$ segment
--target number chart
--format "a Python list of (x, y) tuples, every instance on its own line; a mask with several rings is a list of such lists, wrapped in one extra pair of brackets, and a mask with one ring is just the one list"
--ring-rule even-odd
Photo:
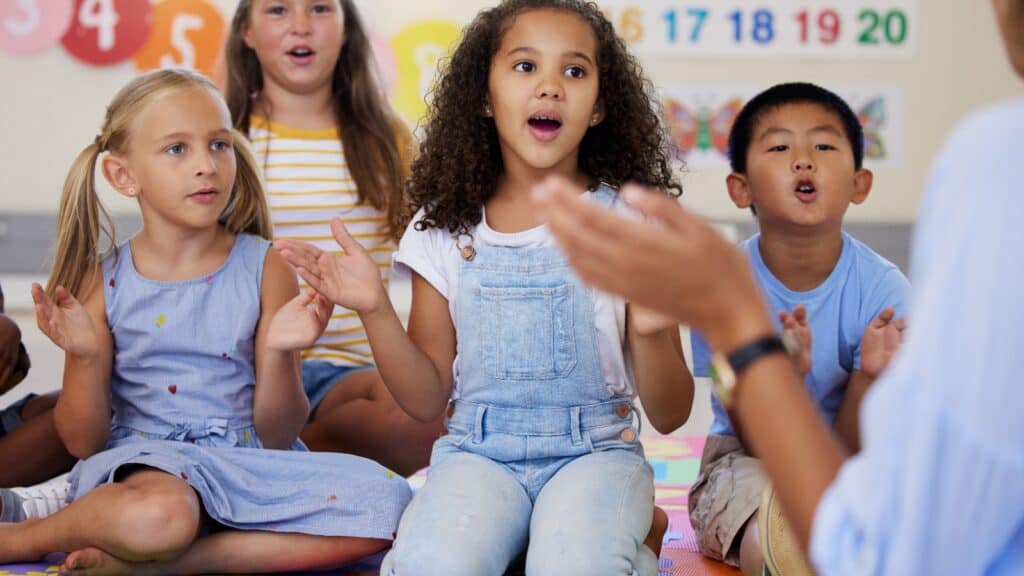
[(637, 54), (706, 56), (711, 57), (762, 56), (794, 56), (818, 58), (871, 56), (890, 57), (913, 56), (917, 0), (602, 0), (601, 8), (623, 38)]
[(116, 65), (133, 58), (139, 71), (162, 67), (183, 67), (195, 69), (208, 74), (212, 72), (220, 53), (226, 31), (225, 22), (218, 9), (210, 0), (161, 0), (153, 4), (148, 0), (0, 0), (0, 51), (15, 54), (32, 54), (61, 44), (69, 55), (84, 63), (100, 67)]

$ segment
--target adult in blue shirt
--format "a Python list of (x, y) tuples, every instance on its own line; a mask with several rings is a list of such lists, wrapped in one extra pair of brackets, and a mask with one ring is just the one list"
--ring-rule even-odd
[[(1019, 383), (1024, 370), (1024, 301), (1018, 293), (1024, 282), (1024, 260), (1011, 248), (1019, 233), (1020, 188), (1024, 182), (1024, 98), (976, 112), (955, 129), (937, 159), (925, 194), (912, 248), (910, 327), (901, 352), (867, 395), (861, 414), (862, 451), (850, 459), (816, 412), (793, 365), (784, 354), (759, 353), (737, 373), (730, 400), (734, 416), (746, 430), (801, 542), (820, 574), (1023, 574), (1024, 568), (1024, 387)], [(625, 192), (626, 200), (658, 222), (654, 225), (620, 219), (581, 202), (569, 183), (551, 182), (537, 192), (537, 200), (546, 208), (549, 224), (583, 278), (597, 286), (686, 321), (702, 331), (713, 349), (734, 352), (775, 333), (744, 255), (673, 201), (632, 189)], [(1015, 71), (1024, 78), (1024, 0), (993, 0), (1002, 36)]]

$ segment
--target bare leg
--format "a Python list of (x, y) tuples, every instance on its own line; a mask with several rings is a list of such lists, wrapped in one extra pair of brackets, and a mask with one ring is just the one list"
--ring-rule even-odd
[(200, 503), (194, 491), (182, 479), (157, 471), (146, 469), (133, 474), (120, 483), (100, 486), (50, 517), (13, 524), (0, 524), (0, 564), (21, 561), (33, 561), (51, 552), (70, 551), (91, 547), (100, 548), (120, 558), (136, 561), (170, 560), (182, 554), (198, 536), (200, 522)]
[(232, 530), (200, 538), (181, 556), (168, 562), (131, 563), (123, 561), (97, 548), (89, 548), (77, 551), (68, 556), (62, 568), (62, 574), (72, 574), (77, 576), (220, 573), (237, 573), (299, 571), (342, 566), (384, 549), (391, 543), (383, 540)]
[(669, 525), (669, 520), (666, 512), (658, 506), (654, 506), (654, 508), (651, 528), (643, 544), (651, 549), (656, 557), (660, 557), (664, 536), (668, 529)]
[(29, 486), (42, 482), (70, 470), (76, 460), (65, 449), (57, 433), (53, 418), (53, 408), (57, 399), (57, 392), (33, 398), (22, 409), (21, 413), (23, 424), (6, 434), (0, 441), (0, 462), (18, 464), (0, 466), (0, 487)]
[(351, 374), (334, 385), (317, 408), (312, 419), (302, 431), (301, 438), (311, 450), (343, 452), (369, 458), (402, 475), (409, 476), (428, 464), (434, 441), (444, 433), (443, 417), (432, 423), (422, 423), (410, 417), (398, 406), (376, 371), (362, 371)]
[(756, 512), (747, 522), (741, 531), (740, 554), (740, 565), (741, 571), (744, 576), (760, 576), (763, 571), (764, 561), (760, 542), (757, 518)]

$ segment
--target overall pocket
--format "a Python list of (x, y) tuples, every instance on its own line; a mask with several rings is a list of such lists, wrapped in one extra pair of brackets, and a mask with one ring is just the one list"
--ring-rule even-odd
[(561, 284), (550, 287), (498, 287), (480, 286), (479, 291), (483, 322), (492, 325), (483, 331), (482, 345), (484, 365), (489, 376), (496, 379), (517, 380), (545, 380), (565, 377), (574, 370), (577, 360), (573, 311), (574, 296), (572, 284)]

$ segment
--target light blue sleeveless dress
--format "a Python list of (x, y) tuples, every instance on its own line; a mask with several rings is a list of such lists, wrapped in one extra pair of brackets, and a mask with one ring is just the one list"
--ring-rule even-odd
[(209, 516), (218, 523), (238, 529), (391, 539), (411, 494), (406, 480), (371, 460), (351, 455), (309, 452), (298, 440), (289, 451), (264, 449), (254, 427), (252, 410), (255, 385), (254, 335), (260, 315), (260, 285), (269, 242), (255, 236), (239, 234), (222, 268), (205, 277), (179, 282), (159, 282), (142, 277), (135, 269), (129, 242), (119, 245), (119, 257), (108, 257), (103, 264), (107, 320), (113, 337), (112, 394), (112, 429), (107, 449), (78, 464), (71, 473), (73, 499), (102, 484), (115, 481), (119, 470), (138, 465), (154, 468), (182, 478), (197, 492)]

